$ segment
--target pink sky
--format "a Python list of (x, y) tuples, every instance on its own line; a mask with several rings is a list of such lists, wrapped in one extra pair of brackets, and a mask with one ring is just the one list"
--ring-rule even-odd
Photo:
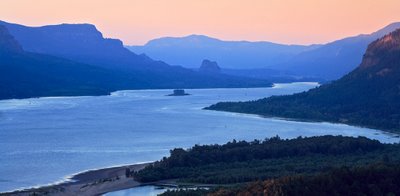
[(165, 36), (182, 36), (192, 34), (202, 34), (226, 40), (247, 40), (254, 41), (261, 40), (292, 44), (301, 44), (324, 43), (345, 37), (362, 33), (369, 33), (383, 27), (392, 22), (400, 21), (400, 0), (249, 0), (101, 0), (0, 0), (0, 20), (34, 26), (63, 23), (94, 23), (106, 37), (119, 38), (126, 44), (143, 44), (152, 39)]

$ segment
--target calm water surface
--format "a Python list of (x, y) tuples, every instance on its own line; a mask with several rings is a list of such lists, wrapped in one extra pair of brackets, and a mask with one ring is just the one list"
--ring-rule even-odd
[[(156, 196), (167, 191), (169, 189), (155, 186), (139, 186), (141, 187), (137, 187), (130, 189), (117, 191), (105, 194), (104, 196)], [(175, 190), (173, 189), (171, 189), (171, 190)]]
[(380, 131), (338, 124), (297, 122), (266, 118), (250, 115), (201, 110), (202, 108), (219, 101), (228, 101), (251, 100), (274, 95), (290, 94), (296, 92), (300, 92), (315, 87), (316, 83), (294, 83), (292, 84), (279, 84), (272, 88), (230, 89), (209, 89), (187, 90), (192, 96), (176, 97), (164, 96), (172, 90), (119, 91), (109, 96), (42, 98), (0, 101), (0, 191), (7, 191), (19, 188), (47, 184), (62, 180), (67, 176), (84, 170), (158, 160), (169, 153), (169, 149), (176, 147), (189, 147), (196, 144), (224, 143), (232, 139), (245, 140), (261, 139), (277, 135), (283, 138), (291, 138), (301, 136), (323, 135), (327, 134), (356, 136), (361, 135), (377, 139), (384, 142), (398, 142), (399, 139)]

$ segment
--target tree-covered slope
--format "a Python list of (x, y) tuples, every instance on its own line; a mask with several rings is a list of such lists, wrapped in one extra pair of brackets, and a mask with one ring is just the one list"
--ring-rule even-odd
[(400, 161), (399, 146), (392, 144), (382, 144), (375, 140), (371, 140), (363, 137), (355, 138), (339, 136), (319, 136), (321, 137), (300, 138), (285, 140), (278, 137), (266, 139), (263, 141), (256, 140), (251, 142), (241, 141), (234, 141), (221, 145), (198, 145), (186, 150), (179, 148), (170, 151), (170, 156), (163, 159), (146, 168), (135, 173), (135, 179), (142, 182), (152, 182), (160, 180), (175, 179), (185, 182), (215, 184), (226, 184), (248, 182), (256, 180), (261, 180), (301, 174), (310, 175), (329, 170), (332, 168), (344, 166), (353, 167), (374, 163), (383, 160), (386, 156), (393, 160)]
[[(213, 192), (209, 191), (207, 195), (212, 196), (242, 196), (253, 195), (276, 196), (288, 196), (297, 195), (318, 196), (341, 195), (394, 195), (400, 195), (400, 167), (398, 163), (380, 163), (359, 167), (352, 169), (346, 167), (338, 168), (325, 173), (314, 176), (297, 176), (283, 177), (276, 180), (270, 180), (254, 182), (240, 188), (234, 189), (221, 189)], [(164, 195), (179, 195), (179, 193), (172, 192)], [(181, 195), (185, 195), (185, 192), (181, 192)]]
[(233, 103), (233, 102), (218, 103), (205, 109), (258, 114), (262, 115), (307, 120), (338, 122), (375, 128), (394, 131), (400, 131), (400, 30), (397, 30), (377, 40), (370, 44), (363, 58), (361, 65), (353, 71), (340, 79), (329, 84), (326, 84), (306, 92), (285, 96), (276, 96), (253, 101)]

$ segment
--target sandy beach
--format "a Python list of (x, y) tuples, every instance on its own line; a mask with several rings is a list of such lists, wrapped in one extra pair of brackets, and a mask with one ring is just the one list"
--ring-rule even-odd
[(138, 164), (114, 167), (95, 170), (93, 170), (77, 174), (72, 177), (70, 182), (65, 182), (58, 184), (23, 190), (5, 193), (0, 193), (0, 195), (19, 195), (23, 196), (28, 195), (52, 195), (63, 196), (78, 195), (87, 196), (100, 195), (109, 192), (131, 188), (142, 185), (140, 182), (134, 181), (132, 177), (127, 178), (125, 175), (126, 168), (129, 168), (132, 172), (132, 170), (137, 171), (142, 169), (152, 163), (141, 163), (143, 164)]

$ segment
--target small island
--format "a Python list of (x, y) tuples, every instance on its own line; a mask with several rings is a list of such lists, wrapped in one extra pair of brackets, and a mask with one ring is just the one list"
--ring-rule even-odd
[(186, 96), (191, 94), (186, 93), (185, 90), (181, 89), (175, 89), (172, 94), (166, 95), (169, 96)]

